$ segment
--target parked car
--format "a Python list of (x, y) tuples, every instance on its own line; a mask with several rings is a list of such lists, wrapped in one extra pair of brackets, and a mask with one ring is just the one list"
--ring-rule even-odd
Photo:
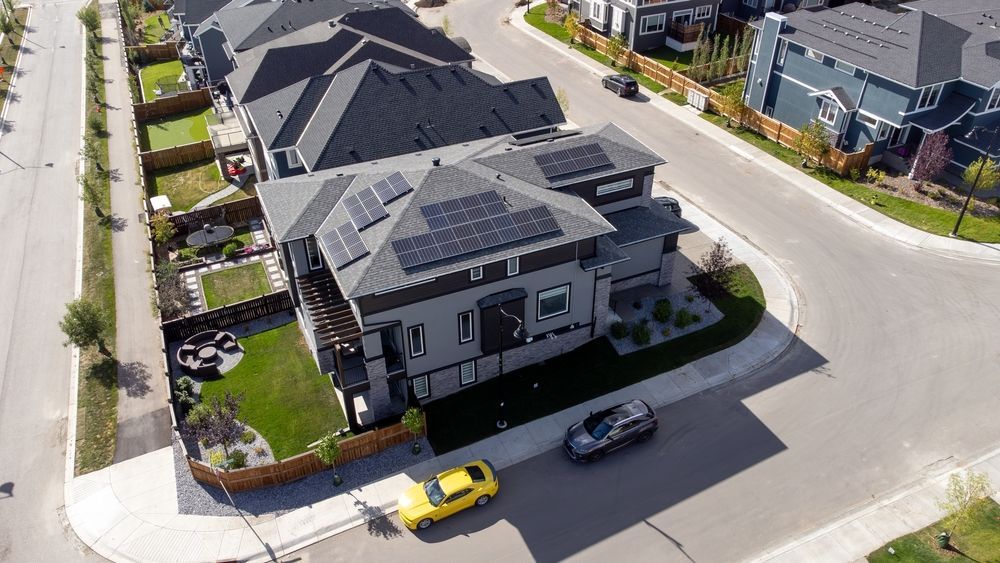
[(602, 86), (617, 93), (620, 96), (629, 96), (638, 93), (638, 84), (636, 80), (630, 76), (621, 74), (617, 74), (602, 77)]
[(573, 460), (593, 462), (600, 460), (608, 453), (633, 442), (644, 442), (650, 439), (658, 428), (658, 419), (653, 409), (643, 401), (637, 399), (597, 412), (592, 412), (586, 419), (571, 426), (567, 431), (564, 443), (564, 448)]
[(669, 211), (673, 213), (676, 217), (681, 218), (682, 212), (679, 202), (674, 198), (666, 196), (658, 196), (652, 199)]
[(462, 466), (447, 470), (409, 488), (398, 498), (398, 512), (401, 520), (410, 530), (425, 529), (435, 522), (473, 506), (485, 506), (498, 492), (499, 484), (495, 468), (487, 459), (470, 462)]

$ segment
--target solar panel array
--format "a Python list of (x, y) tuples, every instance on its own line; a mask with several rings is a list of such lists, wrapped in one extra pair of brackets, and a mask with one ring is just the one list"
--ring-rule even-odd
[(548, 207), (540, 206), (509, 213), (500, 196), (494, 190), (420, 207), (431, 229), (431, 232), (392, 241), (392, 246), (403, 268), (409, 268), (560, 230)]
[(389, 214), (372, 187), (368, 187), (355, 194), (345, 197), (343, 201), (344, 206), (356, 228), (360, 230), (389, 215)]
[(612, 164), (609, 158), (599, 144), (594, 143), (540, 154), (534, 157), (536, 162), (541, 168), (546, 179), (578, 172)]
[(334, 264), (338, 269), (369, 253), (369, 251), (352, 222), (347, 222), (322, 236), (320, 240)]
[(383, 204), (387, 204), (397, 198), (415, 189), (400, 172), (396, 172), (386, 178), (375, 183), (371, 187)]

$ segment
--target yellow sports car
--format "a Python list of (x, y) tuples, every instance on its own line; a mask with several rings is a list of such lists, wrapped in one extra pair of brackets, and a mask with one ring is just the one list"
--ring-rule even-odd
[(415, 484), (400, 496), (398, 502), (399, 517), (410, 530), (425, 529), (435, 522), (472, 506), (484, 506), (498, 493), (499, 484), (495, 468), (488, 460), (483, 459), (447, 470), (421, 483)]

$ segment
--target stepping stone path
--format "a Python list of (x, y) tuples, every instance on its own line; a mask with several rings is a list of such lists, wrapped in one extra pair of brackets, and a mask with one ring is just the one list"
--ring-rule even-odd
[[(272, 291), (277, 291), (285, 289), (287, 285), (277, 259), (276, 252), (249, 256), (241, 256), (227, 261), (204, 265), (200, 267), (183, 272), (184, 279), (190, 298), (190, 314), (205, 312), (200, 285), (200, 275), (220, 270), (224, 268), (235, 267), (255, 262), (262, 262), (266, 271)], [(248, 223), (254, 244), (269, 244), (268, 238), (261, 219), (253, 219)]]

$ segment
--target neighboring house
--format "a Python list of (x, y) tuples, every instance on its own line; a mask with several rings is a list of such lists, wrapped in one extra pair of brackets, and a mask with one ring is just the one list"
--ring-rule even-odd
[(833, 145), (847, 152), (858, 151), (873, 142), (872, 162), (881, 160), (898, 169), (908, 170), (907, 157), (914, 154), (926, 134), (943, 131), (951, 137), (955, 166), (962, 168), (987, 150), (990, 135), (984, 135), (982, 130), (1000, 125), (1000, 35), (995, 27), (1000, 19), (1000, 5), (994, 0), (923, 0), (902, 5), (909, 10), (899, 15), (858, 3), (817, 11), (799, 11), (784, 15), (772, 13), (754, 24), (757, 33), (744, 93), (748, 106), (796, 129), (811, 121), (819, 121), (829, 129)]
[(501, 310), (522, 320), (528, 335), (522, 341), (513, 336), (519, 321), (504, 317), (502, 338), (505, 370), (510, 371), (565, 353), (607, 332), (610, 293), (644, 284), (666, 285), (671, 279), (678, 234), (691, 226), (650, 201), (654, 168), (664, 160), (615, 125), (604, 124), (577, 131), (559, 131), (531, 137), (494, 137), (257, 185), (266, 220), (281, 253), (300, 323), (322, 372), (333, 373), (337, 391), (353, 428), (396, 415), (413, 402), (425, 404), (497, 375)]
[(237, 53), (254, 48), (317, 23), (332, 20), (349, 13), (394, 8), (409, 11), (400, 0), (275, 0), (271, 1), (233, 0), (223, 8), (216, 11), (199, 25), (192, 37), (193, 48), (202, 59), (207, 82), (214, 85), (225, 78), (235, 67), (234, 57)]
[(551, 130), (566, 121), (547, 78), (537, 78), (505, 83), (461, 65), (405, 70), (366, 60), (340, 72), (310, 78), (244, 105), (258, 154), (257, 170), (265, 169), (270, 180), (369, 161), (501, 135)]
[(191, 41), (198, 26), (212, 15), (216, 11), (227, 5), (232, 0), (174, 0), (173, 4), (167, 11), (173, 21), (175, 26), (180, 32), (185, 41)]
[(719, 13), (730, 15), (746, 21), (762, 18), (768, 12), (775, 11), (788, 13), (800, 9), (818, 8), (844, 2), (840, 0), (722, 0)]
[(579, 15), (581, 22), (608, 38), (619, 33), (624, 36), (629, 50), (640, 52), (657, 48), (665, 45), (677, 51), (693, 50), (702, 29), (707, 33), (715, 29), (716, 21), (719, 11), (719, 0), (569, 0), (569, 9)]

